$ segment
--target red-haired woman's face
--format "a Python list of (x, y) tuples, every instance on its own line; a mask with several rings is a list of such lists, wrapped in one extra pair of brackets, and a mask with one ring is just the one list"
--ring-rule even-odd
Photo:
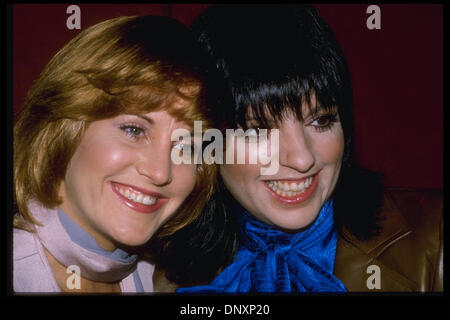
[(186, 124), (175, 119), (166, 111), (158, 111), (140, 115), (131, 115), (123, 114), (110, 119), (95, 121), (89, 125), (80, 143), (69, 164), (64, 181), (61, 185), (60, 191), (63, 201), (61, 209), (96, 239), (99, 245), (105, 249), (112, 250), (119, 244), (133, 246), (140, 245), (148, 241), (158, 228), (172, 216), (192, 191), (196, 180), (196, 166), (192, 164), (183, 164), (175, 165), (171, 160), (171, 151), (175, 144), (171, 140), (172, 132), (176, 129), (190, 129)]

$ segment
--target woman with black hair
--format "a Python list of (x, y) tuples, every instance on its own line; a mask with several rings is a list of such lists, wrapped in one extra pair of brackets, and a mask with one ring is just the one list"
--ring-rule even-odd
[[(424, 212), (408, 200), (412, 195), (385, 191), (380, 182), (380, 175), (360, 168), (353, 159), (353, 111), (351, 78), (345, 58), (331, 30), (312, 6), (209, 6), (190, 27), (223, 78), (230, 94), (228, 126), (232, 128), (241, 128), (250, 134), (258, 135), (262, 129), (278, 130), (279, 136), (279, 150), (276, 156), (279, 163), (279, 172), (269, 175), (261, 175), (262, 164), (222, 164), (219, 186), (206, 211), (197, 221), (174, 235), (165, 245), (158, 264), (160, 278), (172, 281), (171, 289), (181, 286), (192, 286), (176, 291), (183, 293), (210, 292), (226, 293), (247, 292), (336, 292), (377, 290), (388, 291), (442, 291), (442, 207), (438, 198), (428, 197)], [(224, 152), (235, 152), (234, 148), (227, 145)]]

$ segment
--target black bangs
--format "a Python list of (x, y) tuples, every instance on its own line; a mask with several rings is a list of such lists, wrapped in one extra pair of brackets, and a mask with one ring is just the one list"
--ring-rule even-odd
[(237, 116), (235, 125), (247, 129), (249, 121), (253, 126), (257, 125), (262, 128), (270, 128), (277, 127), (288, 115), (293, 115), (300, 121), (304, 121), (305, 111), (302, 105), (306, 105), (308, 109), (307, 114), (312, 115), (316, 114), (319, 108), (321, 112), (328, 112), (341, 104), (336, 97), (337, 95), (326, 86), (330, 81), (323, 83), (318, 79), (312, 79), (306, 80), (294, 78), (282, 83), (271, 82), (267, 83), (260, 83), (257, 87), (253, 84), (250, 88), (244, 85), (242, 89), (233, 92), (235, 98), (238, 117)]
[(279, 122), (287, 114), (294, 114), (302, 121), (302, 104), (305, 103), (314, 109), (314, 104), (310, 104), (313, 93), (321, 109), (327, 109), (337, 105), (341, 119), (347, 115), (341, 112), (341, 108), (352, 108), (351, 81), (344, 56), (329, 26), (319, 18), (315, 9), (311, 6), (292, 5), (232, 6), (225, 5), (208, 8), (194, 23), (191, 28), (194, 33), (215, 63), (233, 96), (234, 110), (228, 110), (235, 115), (232, 126), (246, 127), (246, 121), (249, 115), (262, 126), (270, 127), (270, 123)]

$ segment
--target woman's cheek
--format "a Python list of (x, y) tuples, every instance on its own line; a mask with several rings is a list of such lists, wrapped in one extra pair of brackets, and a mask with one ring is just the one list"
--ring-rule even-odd
[(194, 188), (196, 182), (197, 174), (197, 166), (193, 164), (185, 164), (177, 165), (173, 164), (173, 174), (174, 176), (172, 182), (173, 186), (176, 191), (180, 193), (180, 195), (186, 196), (191, 193)]
[(320, 136), (320, 143), (316, 144), (315, 149), (315, 154), (320, 156), (320, 162), (327, 164), (339, 164), (342, 160), (344, 149), (344, 139), (342, 130), (339, 126), (335, 131), (331, 131), (329, 135), (324, 135)]

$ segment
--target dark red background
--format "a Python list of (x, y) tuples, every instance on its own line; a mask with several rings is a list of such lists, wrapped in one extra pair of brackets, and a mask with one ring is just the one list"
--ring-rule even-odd
[[(358, 159), (365, 167), (383, 172), (386, 177), (384, 181), (385, 185), (399, 187), (443, 188), (443, 5), (381, 5), (381, 30), (369, 30), (366, 26), (366, 9), (368, 5), (347, 5), (321, 4), (315, 6), (324, 19), (330, 24), (346, 55), (353, 78), (356, 128), (356, 151)], [(13, 33), (14, 113), (20, 109), (27, 91), (47, 62), (63, 45), (81, 31), (66, 29), (67, 4), (34, 5), (20, 4), (13, 7)], [(107, 5), (79, 4), (81, 11), (81, 27), (85, 28), (108, 18), (125, 15), (169, 15), (188, 25), (208, 5), (202, 4), (178, 4), (174, 5), (156, 4), (115, 4)]]

